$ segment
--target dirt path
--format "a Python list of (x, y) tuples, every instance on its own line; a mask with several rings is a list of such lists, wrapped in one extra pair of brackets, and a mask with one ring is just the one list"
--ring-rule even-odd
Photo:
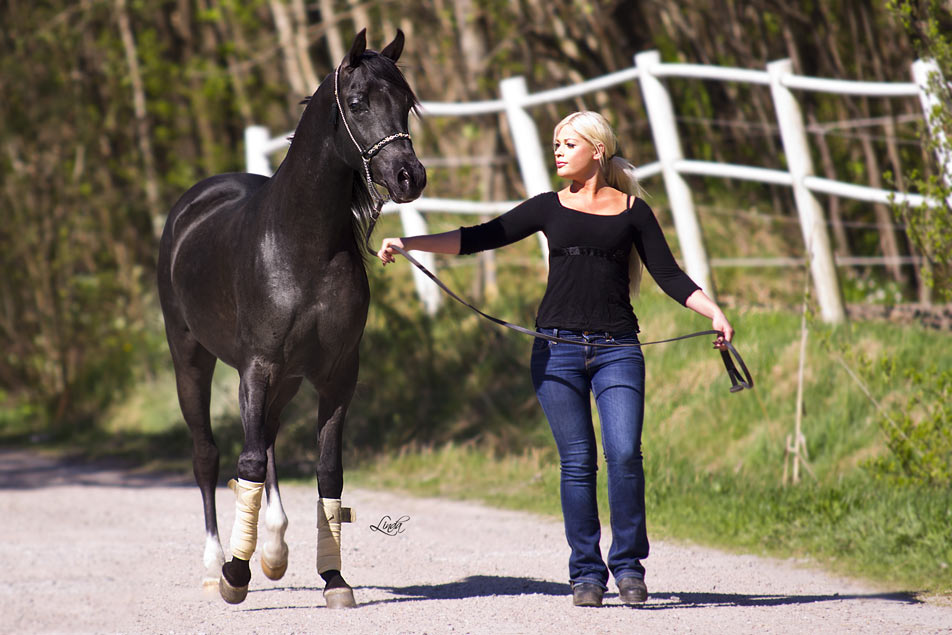
[[(565, 579), (567, 552), (560, 523), (523, 513), (495, 510), (472, 504), (400, 497), (373, 491), (345, 489), (345, 504), (354, 507), (360, 522), (344, 526), (344, 572), (362, 606), (350, 612), (325, 609), (314, 564), (316, 494), (310, 487), (282, 487), (289, 519), (290, 566), (284, 580), (272, 583), (261, 574), (255, 555), (251, 591), (245, 603), (234, 607), (200, 590), (203, 527), (198, 490), (188, 480), (142, 475), (106, 466), (67, 465), (26, 453), (0, 451), (0, 564), (4, 575), (0, 590), (0, 632), (125, 633), (539, 633), (727, 632), (768, 633), (913, 633), (952, 632), (952, 608), (917, 602), (910, 596), (842, 579), (789, 562), (737, 555), (655, 539), (647, 565), (650, 600), (637, 610), (620, 605), (613, 586), (602, 609), (572, 608)], [(219, 489), (220, 522), (226, 547), (234, 506), (230, 490)], [(369, 528), (386, 516), (405, 519), (402, 533), (392, 537)]]

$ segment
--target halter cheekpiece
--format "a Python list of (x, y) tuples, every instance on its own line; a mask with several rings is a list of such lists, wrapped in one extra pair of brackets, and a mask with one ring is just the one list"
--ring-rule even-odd
[(371, 224), (367, 234), (368, 246), (370, 233), (372, 233), (374, 225), (380, 214), (381, 209), (387, 199), (380, 194), (373, 183), (370, 171), (370, 161), (388, 144), (401, 139), (411, 140), (411, 136), (407, 133), (403, 132), (394, 133), (381, 139), (365, 150), (361, 150), (361, 145), (356, 139), (349, 125), (340, 101), (339, 86), (339, 77), (341, 66), (337, 66), (334, 77), (334, 90), (335, 102), (348, 135), (359, 153), (363, 164), (364, 174), (368, 189), (374, 202), (374, 210), (372, 214)]

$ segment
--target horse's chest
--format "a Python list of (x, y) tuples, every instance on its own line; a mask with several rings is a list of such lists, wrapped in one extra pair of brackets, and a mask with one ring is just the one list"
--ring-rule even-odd
[(340, 258), (320, 266), (296, 267), (274, 266), (258, 270), (258, 283), (251, 288), (245, 301), (239, 301), (238, 306), (248, 308), (239, 318), (239, 330), (246, 345), (273, 352), (287, 358), (312, 357), (321, 352), (326, 354), (356, 346), (363, 331), (369, 304), (369, 285), (361, 262), (352, 263), (350, 259)]

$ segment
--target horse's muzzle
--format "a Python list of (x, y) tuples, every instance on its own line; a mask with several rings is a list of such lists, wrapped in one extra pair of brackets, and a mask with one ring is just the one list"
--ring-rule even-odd
[(390, 192), (390, 197), (397, 203), (408, 203), (419, 198), (426, 186), (426, 171), (415, 155), (410, 155), (407, 160), (395, 166), (395, 172), (392, 179), (387, 179), (387, 188)]
[(426, 173), (424, 167), (413, 153), (408, 153), (392, 161), (387, 161), (383, 171), (382, 184), (386, 186), (392, 200), (397, 203), (406, 203), (418, 199), (426, 185)]

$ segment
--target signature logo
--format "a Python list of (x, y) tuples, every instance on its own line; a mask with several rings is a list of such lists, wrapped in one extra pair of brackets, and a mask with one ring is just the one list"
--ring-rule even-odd
[(406, 515), (402, 516), (398, 519), (394, 520), (389, 515), (385, 515), (376, 525), (371, 525), (370, 529), (374, 531), (382, 533), (389, 536), (395, 536), (405, 531), (404, 523), (409, 521), (410, 517)]

